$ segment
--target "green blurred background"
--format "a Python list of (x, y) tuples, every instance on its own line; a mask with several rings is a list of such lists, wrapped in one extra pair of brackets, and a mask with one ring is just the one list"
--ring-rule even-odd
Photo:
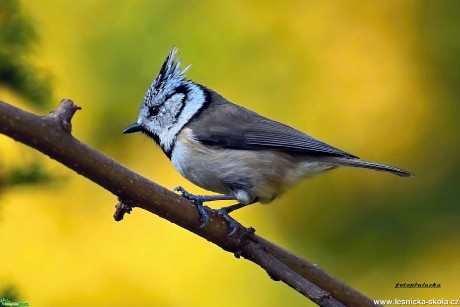
[[(460, 2), (454, 0), (330, 1), (108, 1), (0, 0), (0, 100), (44, 115), (55, 108), (61, 98), (70, 98), (83, 108), (74, 118), (74, 136), (167, 188), (182, 185), (191, 192), (205, 193), (180, 176), (160, 150), (143, 135), (123, 136), (120, 131), (135, 120), (141, 100), (172, 45), (179, 47), (183, 65), (193, 64), (188, 77), (215, 90), (232, 101), (297, 128), (342, 149), (369, 160), (387, 163), (414, 171), (416, 178), (403, 178), (367, 170), (342, 169), (302, 182), (268, 206), (255, 205), (233, 214), (243, 225), (255, 227), (260, 235), (313, 262), (370, 297), (378, 299), (460, 298), (460, 150), (459, 135), (460, 105)], [(0, 135), (0, 242), (3, 252), (0, 257), (0, 297), (8, 296), (35, 306), (125, 305), (170, 306), (311, 306), (310, 302), (284, 284), (272, 281), (260, 268), (246, 260), (238, 260), (208, 242), (168, 222), (137, 208), (119, 224), (112, 220), (116, 198), (93, 183), (35, 151)], [(396, 283), (441, 283), (442, 289), (394, 289)]]

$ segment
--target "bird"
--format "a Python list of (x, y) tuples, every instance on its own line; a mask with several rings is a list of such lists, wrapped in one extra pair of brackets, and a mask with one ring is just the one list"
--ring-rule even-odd
[(160, 71), (149, 88), (142, 101), (136, 122), (125, 129), (123, 133), (141, 132), (155, 141), (170, 160), (177, 171), (194, 184), (219, 195), (192, 195), (180, 186), (173, 190), (196, 204), (200, 215), (200, 228), (204, 227), (210, 219), (203, 202), (222, 200), (235, 200), (236, 204), (218, 209), (209, 209), (222, 216), (228, 222), (231, 236), (237, 231), (238, 222), (229, 215), (233, 211), (257, 202), (267, 204), (301, 180), (343, 166), (369, 169), (387, 172), (405, 177), (414, 175), (410, 172), (396, 167), (363, 160), (354, 155), (327, 144), (287, 125), (267, 118), (229, 101), (216, 92), (187, 78), (186, 74), (190, 65), (182, 70), (177, 48), (173, 46), (162, 65)]

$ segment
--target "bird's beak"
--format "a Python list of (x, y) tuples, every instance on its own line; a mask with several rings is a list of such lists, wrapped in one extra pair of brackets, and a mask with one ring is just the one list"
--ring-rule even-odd
[(142, 126), (137, 123), (135, 123), (131, 125), (124, 130), (123, 131), (122, 133), (126, 134), (127, 133), (132, 133), (139, 132), (143, 130)]

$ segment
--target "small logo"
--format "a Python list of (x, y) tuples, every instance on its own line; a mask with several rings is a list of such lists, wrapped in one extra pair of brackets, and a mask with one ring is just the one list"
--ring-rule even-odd
[(11, 301), (8, 299), (4, 298), (0, 298), (0, 306), (29, 306), (29, 303), (27, 302), (15, 302)]
[(397, 282), (395, 286), (395, 288), (441, 288), (441, 284), (439, 283), (434, 282), (432, 283), (428, 283), (422, 282), (424, 283), (420, 283), (414, 282), (416, 283), (401, 283)]

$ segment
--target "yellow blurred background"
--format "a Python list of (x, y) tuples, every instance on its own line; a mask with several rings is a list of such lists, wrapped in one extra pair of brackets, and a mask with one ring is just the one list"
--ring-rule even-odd
[[(73, 119), (75, 137), (167, 188), (181, 185), (193, 193), (207, 193), (183, 179), (153, 142), (141, 135), (121, 135), (121, 131), (136, 119), (140, 102), (172, 45), (179, 47), (183, 65), (193, 64), (187, 76), (213, 89), (234, 102), (289, 125), (364, 159), (395, 165), (415, 172), (416, 178), (403, 178), (367, 170), (342, 169), (304, 181), (268, 206), (254, 205), (233, 214), (243, 225), (256, 227), (258, 234), (305, 258), (374, 299), (460, 299), (460, 176), (459, 109), (460, 87), (460, 2), (443, 0), (337, 1), (199, 1), (20, 0), (19, 11), (31, 22), (38, 37), (23, 60), (48, 77), (53, 98), (40, 105), (5, 84), (0, 85), (0, 100), (43, 115), (55, 108), (61, 98), (70, 98), (83, 108)], [(0, 134), (0, 242), (3, 252), (0, 256), (0, 288), (14, 291), (17, 299), (33, 306), (80, 306), (84, 304), (104, 306), (310, 306), (315, 305), (284, 284), (272, 281), (261, 268), (245, 260), (239, 260), (204, 240), (138, 208), (117, 224), (112, 217), (117, 198), (93, 183), (35, 151)], [(37, 165), (52, 179), (38, 184), (7, 184), (13, 169)], [(441, 289), (395, 289), (396, 283), (440, 283)], [(13, 0), (0, 0), (0, 32), (5, 25), (5, 9)], [(0, 50), (7, 53), (11, 46), (3, 45)]]

